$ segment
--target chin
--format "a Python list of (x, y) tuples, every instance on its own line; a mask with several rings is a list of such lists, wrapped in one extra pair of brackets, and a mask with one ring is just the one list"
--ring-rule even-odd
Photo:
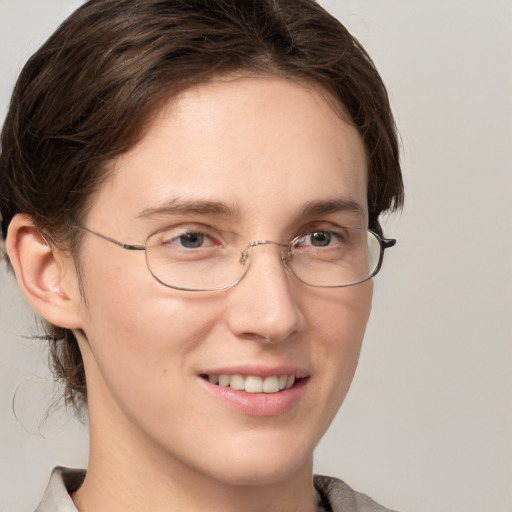
[[(217, 479), (228, 485), (241, 486), (265, 486), (282, 483), (293, 479), (295, 475), (305, 472), (312, 473), (313, 445), (308, 449), (308, 441), (300, 442), (300, 435), (287, 434), (287, 439), (263, 439), (251, 442), (249, 447), (246, 443), (233, 442), (230, 451), (232, 455), (224, 454), (221, 465), (217, 465)], [(290, 436), (294, 436), (294, 443), (290, 443)]]
[(217, 479), (227, 485), (238, 487), (246, 487), (251, 486), (256, 487), (277, 485), (281, 485), (285, 482), (293, 480), (296, 475), (305, 473), (312, 474), (312, 455), (302, 460), (291, 459), (289, 458), (278, 461), (256, 461), (246, 460), (239, 465), (236, 464), (230, 468), (226, 467), (222, 474), (218, 475)]

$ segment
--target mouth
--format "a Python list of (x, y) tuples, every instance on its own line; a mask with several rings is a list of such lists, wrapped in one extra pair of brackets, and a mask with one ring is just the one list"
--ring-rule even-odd
[(290, 389), (304, 379), (298, 378), (294, 375), (278, 375), (263, 377), (252, 375), (232, 374), (234, 375), (222, 374), (202, 374), (200, 377), (212, 384), (220, 387), (227, 388), (248, 393), (262, 393), (269, 394), (278, 393)]

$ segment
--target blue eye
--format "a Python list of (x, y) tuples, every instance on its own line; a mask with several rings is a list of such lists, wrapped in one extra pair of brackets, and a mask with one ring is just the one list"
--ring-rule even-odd
[(172, 242), (177, 244), (187, 249), (194, 249), (202, 247), (205, 240), (205, 234), (198, 232), (189, 232), (181, 235), (173, 239)]

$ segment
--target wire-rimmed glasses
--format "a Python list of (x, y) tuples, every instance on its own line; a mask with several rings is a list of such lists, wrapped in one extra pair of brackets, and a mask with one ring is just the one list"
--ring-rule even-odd
[(202, 225), (182, 225), (166, 228), (150, 235), (144, 245), (125, 244), (81, 225), (80, 228), (100, 238), (127, 250), (136, 251), (145, 251), (147, 265), (152, 275), (162, 284), (168, 287), (188, 291), (210, 291), (227, 289), (237, 284), (248, 271), (255, 247), (270, 244), (279, 247), (282, 263), (302, 282), (310, 286), (331, 288), (352, 286), (364, 282), (376, 275), (381, 268), (384, 250), (395, 245), (396, 239), (386, 239), (366, 228), (336, 226), (304, 233), (294, 238), (287, 244), (266, 240), (257, 240), (247, 244), (240, 235)]

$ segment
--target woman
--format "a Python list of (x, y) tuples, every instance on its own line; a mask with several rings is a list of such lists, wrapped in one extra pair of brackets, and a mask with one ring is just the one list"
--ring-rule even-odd
[(56, 376), (65, 383), (67, 402), (90, 417), (90, 458), (87, 472), (56, 469), (38, 511), (243, 510), (254, 511), (387, 510), (337, 479), (312, 476), (312, 453), (344, 399), (354, 373), (371, 305), (372, 278), (381, 267), (384, 250), (395, 242), (383, 238), (378, 215), (401, 205), (403, 193), (395, 129), (384, 85), (367, 54), (338, 21), (311, 0), (212, 1), (92, 0), (77, 10), (28, 62), (17, 84), (2, 135), (1, 207), (8, 259), (27, 300), (46, 321)]

